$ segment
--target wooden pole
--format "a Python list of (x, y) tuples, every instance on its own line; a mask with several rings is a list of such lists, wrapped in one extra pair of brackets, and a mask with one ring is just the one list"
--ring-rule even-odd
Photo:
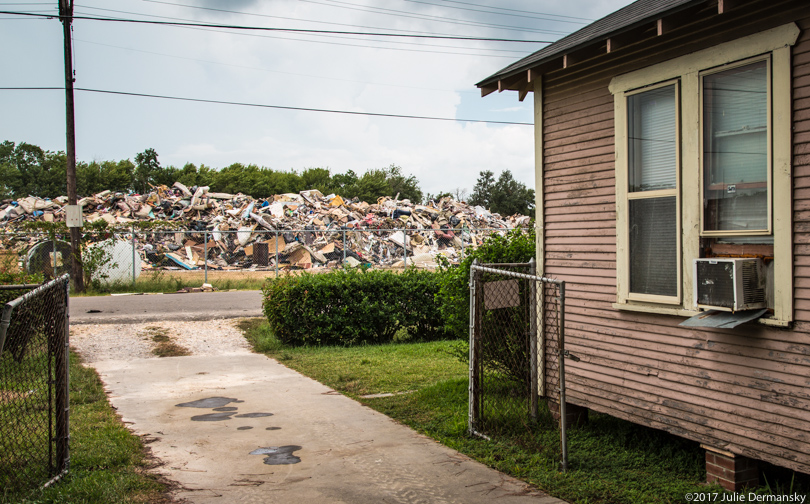
[[(72, 60), (71, 29), (73, 13), (73, 0), (59, 0), (60, 18), (63, 24), (66, 103), (66, 148), (67, 164), (66, 168), (68, 205), (77, 205), (76, 161), (75, 148), (75, 132), (73, 74)], [(71, 276), (75, 290), (79, 292), (84, 292), (84, 285), (81, 261), (81, 227), (70, 227), (71, 249)]]

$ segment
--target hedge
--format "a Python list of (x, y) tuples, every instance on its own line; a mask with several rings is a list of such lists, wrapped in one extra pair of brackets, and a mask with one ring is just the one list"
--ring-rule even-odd
[(276, 337), (285, 344), (298, 345), (347, 345), (390, 342), (404, 328), (410, 337), (421, 340), (437, 339), (444, 336), (444, 324), (434, 299), (439, 290), (439, 279), (436, 273), (411, 269), (400, 274), (376, 270), (341, 270), (320, 274), (306, 274), (267, 280), (263, 288), (263, 310)]

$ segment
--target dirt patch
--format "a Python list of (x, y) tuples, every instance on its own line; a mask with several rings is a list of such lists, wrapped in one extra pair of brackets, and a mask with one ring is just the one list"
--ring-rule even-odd
[(158, 345), (174, 344), (185, 349), (187, 355), (217, 355), (247, 351), (249, 346), (242, 333), (236, 326), (240, 319), (222, 319), (207, 321), (178, 321), (154, 322), (142, 324), (84, 324), (70, 327), (70, 344), (85, 360), (88, 364), (101, 361), (159, 358), (154, 352)]
[(157, 326), (149, 326), (145, 328), (146, 333), (146, 337), (150, 339), (155, 345), (151, 352), (158, 357), (174, 357), (190, 355), (191, 353), (189, 349), (175, 342), (169, 332), (168, 328)]

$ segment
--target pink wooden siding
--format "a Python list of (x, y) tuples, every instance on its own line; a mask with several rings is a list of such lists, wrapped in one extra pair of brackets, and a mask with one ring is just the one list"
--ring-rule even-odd
[[(545, 274), (567, 281), (566, 347), (582, 361), (567, 363), (568, 398), (573, 403), (708, 444), (810, 474), (810, 10), (793, 7), (793, 12), (772, 5), (725, 23), (716, 19), (674, 42), (651, 44), (610, 60), (596, 58), (590, 66), (546, 73), (543, 91)], [(614, 75), (662, 61), (690, 51), (788, 22), (798, 11), (808, 18), (797, 21), (803, 33), (793, 49), (794, 157), (794, 262), (795, 324), (788, 330), (750, 324), (733, 330), (688, 329), (677, 326), (684, 318), (616, 310), (616, 239), (613, 98), (607, 86)], [(548, 376), (549, 383), (556, 383), (556, 376)]]

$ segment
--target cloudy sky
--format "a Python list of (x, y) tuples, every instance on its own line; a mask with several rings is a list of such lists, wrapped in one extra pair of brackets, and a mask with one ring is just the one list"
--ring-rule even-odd
[[(90, 89), (266, 105), (372, 113), (525, 123), (532, 123), (532, 95), (521, 104), (513, 91), (482, 97), (474, 84), (545, 44), (525, 43), (382, 37), (184, 27), (77, 19), (73, 29), (75, 86)], [(338, 174), (352, 169), (357, 173), (394, 164), (418, 178), (425, 193), (471, 189), (481, 170), (511, 170), (517, 179), (534, 187), (532, 126), (394, 118), (194, 102), (76, 91), (77, 158), (81, 161), (133, 159), (138, 152), (154, 147), (162, 165), (182, 166), (187, 162), (219, 168), (238, 162), (289, 171), (323, 166)], [(75, 0), (75, 16), (302, 29), (553, 41), (631, 2), (623, 0)], [(0, 87), (58, 87), (64, 85), (62, 26), (57, 19), (33, 19), (0, 13), (0, 47), (4, 48)], [(29, 142), (51, 151), (65, 150), (64, 91), (53, 90), (0, 90), (0, 141)], [(57, 0), (21, 2), (0, 0), (0, 10), (57, 14)]]

